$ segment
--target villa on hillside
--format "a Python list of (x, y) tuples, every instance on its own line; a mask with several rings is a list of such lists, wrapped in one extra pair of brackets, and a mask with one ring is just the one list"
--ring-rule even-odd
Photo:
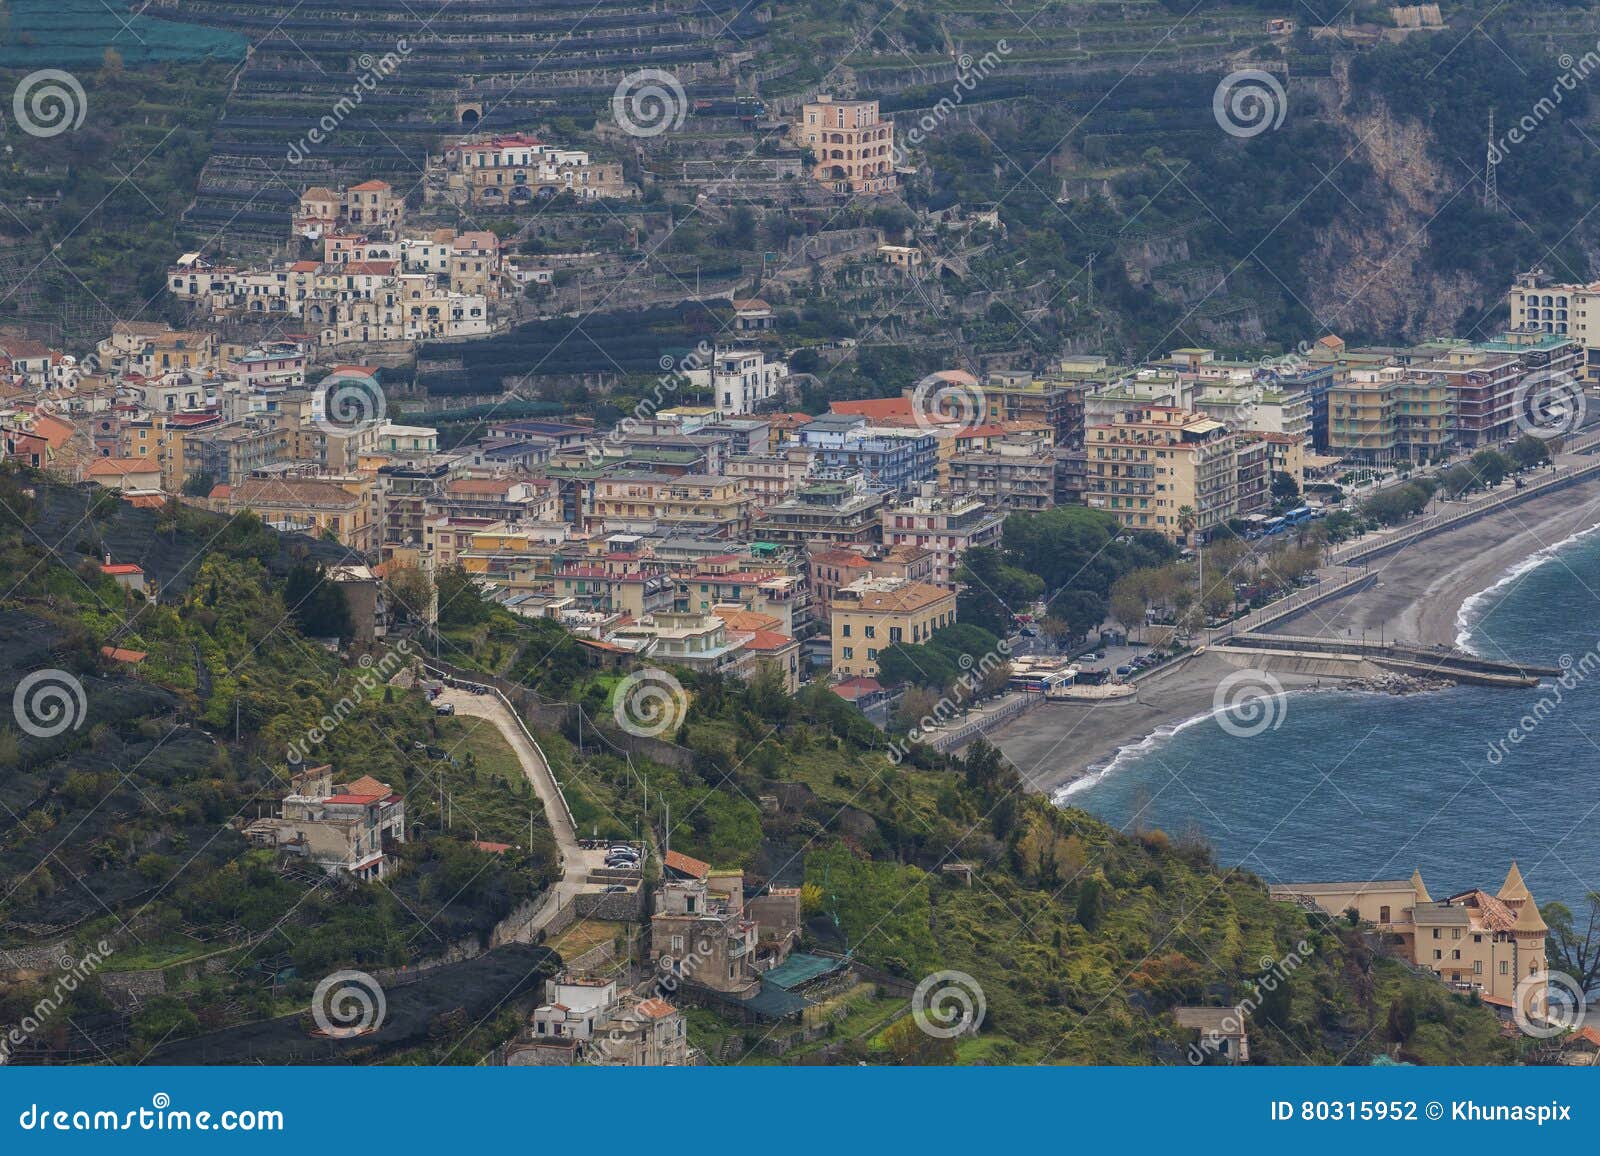
[(1415, 966), (1428, 969), (1456, 988), (1478, 992), (1484, 1001), (1500, 1009), (1513, 1009), (1520, 998), (1527, 1013), (1542, 1017), (1547, 1002), (1543, 981), (1533, 980), (1519, 998), (1518, 983), (1544, 973), (1547, 928), (1514, 860), (1503, 884), (1495, 895), (1471, 888), (1438, 901), (1432, 900), (1418, 870), (1409, 879), (1360, 882), (1299, 883), (1272, 885), (1271, 896), (1338, 917), (1354, 910), (1361, 921), (1392, 937), (1400, 954)]

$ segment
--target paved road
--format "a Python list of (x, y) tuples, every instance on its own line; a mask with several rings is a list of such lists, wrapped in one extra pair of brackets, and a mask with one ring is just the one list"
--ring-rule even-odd
[(497, 938), (529, 942), (553, 919), (558, 911), (578, 894), (603, 890), (604, 884), (588, 883), (589, 871), (604, 866), (605, 852), (585, 850), (581, 847), (550, 768), (510, 711), (495, 694), (489, 693), (479, 695), (447, 686), (434, 702), (453, 704), (457, 716), (479, 718), (494, 725), (519, 759), (524, 773), (542, 801), (545, 814), (561, 854), (563, 878), (548, 890), (540, 907), (529, 922), (508, 935), (497, 932)]

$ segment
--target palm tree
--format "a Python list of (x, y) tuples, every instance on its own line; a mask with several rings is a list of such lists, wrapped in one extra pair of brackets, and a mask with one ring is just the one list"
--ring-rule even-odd
[(1184, 505), (1177, 511), (1177, 525), (1188, 544), (1193, 545), (1192, 537), (1197, 525), (1197, 515), (1192, 506)]

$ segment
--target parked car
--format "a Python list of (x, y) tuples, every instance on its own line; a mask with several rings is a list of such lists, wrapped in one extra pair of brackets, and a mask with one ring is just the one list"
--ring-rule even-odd
[(608, 848), (608, 854), (612, 856), (626, 856), (637, 859), (639, 855), (638, 851), (633, 847), (625, 845), (614, 845)]
[(436, 705), (436, 715), (443, 716), (449, 716), (455, 714), (455, 709), (454, 704), (446, 702)]
[(1134, 667), (1130, 665), (1124, 665), (1117, 667), (1115, 673), (1119, 676), (1125, 676), (1133, 672)]
[(625, 885), (615, 884), (605, 887), (602, 893), (607, 894), (624, 893), (630, 889)]

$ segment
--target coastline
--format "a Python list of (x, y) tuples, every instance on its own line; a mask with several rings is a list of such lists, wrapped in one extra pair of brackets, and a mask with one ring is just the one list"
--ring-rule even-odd
[[(1430, 645), (1456, 645), (1486, 598), (1550, 558), (1556, 549), (1600, 527), (1600, 482), (1587, 482), (1527, 501), (1402, 548), (1370, 563), (1379, 580), (1363, 591), (1336, 599), (1272, 625), (1271, 632), (1309, 635), (1398, 638)], [(1219, 656), (1201, 655), (1142, 685), (1135, 701), (1087, 705), (1048, 704), (1003, 726), (988, 736), (1018, 769), (1027, 785), (1059, 800), (1087, 787), (1122, 760), (1159, 746), (1180, 730), (1210, 718), (1217, 681), (1239, 668)], [(1338, 688), (1340, 681), (1276, 675), (1288, 693)], [(1487, 629), (1480, 651), (1489, 658), (1503, 657)]]

